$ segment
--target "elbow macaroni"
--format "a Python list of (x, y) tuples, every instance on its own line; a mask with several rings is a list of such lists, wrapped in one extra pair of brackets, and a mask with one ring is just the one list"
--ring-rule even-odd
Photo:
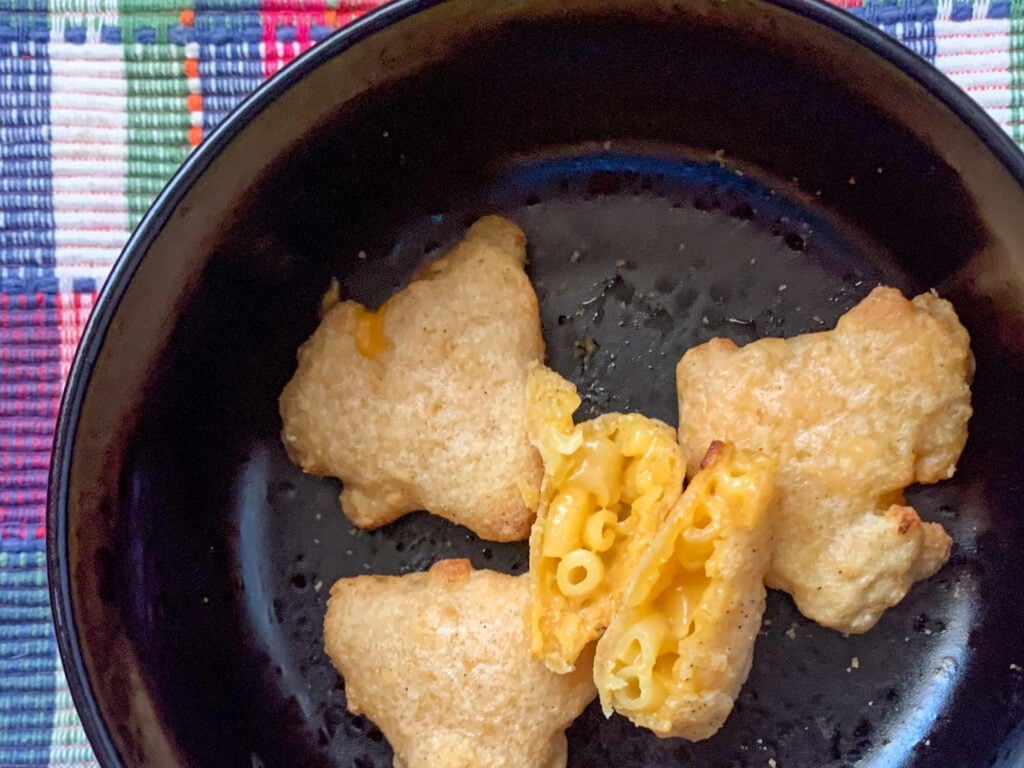
[(543, 556), (548, 557), (563, 557), (574, 549), (583, 532), (584, 526), (589, 525), (588, 514), (588, 500), (585, 492), (578, 488), (570, 487), (555, 496), (548, 509), (549, 522), (543, 546)]
[(550, 370), (537, 366), (531, 369), (527, 387), (529, 437), (543, 457), (545, 467), (537, 518), (530, 537), (532, 589), (529, 625), (532, 653), (555, 672), (571, 672), (581, 651), (604, 631), (618, 604), (627, 579), (681, 491), (685, 469), (682, 454), (674, 440), (674, 429), (639, 414), (608, 414), (575, 426), (571, 416), (581, 402), (572, 385)]
[(726, 719), (751, 666), (754, 643), (764, 608), (763, 578), (770, 561), (770, 530), (768, 509), (773, 493), (776, 462), (764, 455), (735, 449), (731, 444), (713, 443), (705, 460), (705, 468), (694, 477), (630, 577), (621, 606), (596, 649), (595, 680), (606, 717), (614, 710), (663, 737), (680, 736), (696, 741), (713, 735)]
[(618, 515), (610, 509), (600, 509), (586, 520), (583, 535), (583, 540), (586, 547), (593, 551), (598, 553), (606, 551), (614, 544), (618, 529)]
[(556, 584), (559, 591), (569, 597), (586, 597), (598, 589), (605, 576), (605, 567), (603, 561), (595, 552), (583, 548), (573, 550), (559, 560), (556, 570)]

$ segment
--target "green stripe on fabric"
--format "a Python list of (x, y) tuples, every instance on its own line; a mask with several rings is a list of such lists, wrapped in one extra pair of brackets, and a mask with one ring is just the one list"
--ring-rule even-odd
[(1024, 0), (1011, 0), (1010, 27), (1011, 123), (1011, 136), (1019, 144), (1024, 146), (1024, 81)]
[[(118, 7), (122, 31), (127, 93), (127, 193), (129, 226), (135, 227), (158, 192), (190, 153), (189, 132), (191, 124), (187, 101), (188, 93), (184, 64), (186, 51), (183, 46), (169, 42), (168, 29), (182, 25), (182, 11), (193, 9), (191, 0), (119, 0)], [(155, 38), (155, 42), (136, 42)]]
[(0, 551), (0, 568), (9, 569), (17, 568), (34, 569), (46, 566), (45, 552), (34, 552), (22, 551), (18, 552), (4, 551)]
[(146, 143), (158, 147), (165, 147), (169, 145), (173, 145), (180, 140), (180, 126), (175, 126), (168, 128), (152, 127), (136, 136), (137, 140), (141, 143)]
[[(120, 0), (117, 11), (121, 25), (125, 22), (128, 16), (134, 15), (157, 14), (176, 14), (186, 6), (181, 6), (181, 0)], [(49, 4), (51, 15), (58, 13), (84, 13), (100, 14), (103, 9), (95, 6), (95, 0), (49, 0)]]

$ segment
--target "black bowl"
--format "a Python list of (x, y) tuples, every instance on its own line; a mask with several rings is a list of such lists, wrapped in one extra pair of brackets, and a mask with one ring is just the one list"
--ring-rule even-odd
[[(453, 242), (481, 212), (504, 211), (526, 229), (551, 364), (580, 384), (586, 413), (633, 408), (675, 422), (673, 366), (685, 348), (719, 334), (741, 341), (826, 328), (879, 281), (913, 293), (934, 287), (954, 302), (972, 336), (977, 362), (970, 440), (954, 480), (909, 494), (923, 516), (943, 522), (957, 541), (950, 563), (863, 636), (845, 638), (803, 620), (783, 594), (772, 594), (751, 677), (725, 729), (707, 742), (660, 741), (617, 718), (606, 722), (593, 707), (569, 730), (571, 766), (892, 766), (1021, 766), (1024, 646), (1024, 508), (1024, 157), (966, 96), (915, 56), (853, 18), (809, 0), (647, 0), (404, 0), (353, 25), (289, 67), (233, 114), (185, 164), (136, 231), (104, 290), (71, 373), (58, 431), (49, 505), (49, 562), (58, 637), (71, 688), (97, 754), (105, 766), (386, 766), (391, 750), (370, 722), (346, 714), (342, 686), (322, 652), (321, 621), (328, 586), (341, 575), (421, 569), (439, 557), (465, 555), (478, 565), (518, 572), (526, 567), (525, 545), (493, 545), (422, 513), (370, 534), (351, 530), (338, 510), (337, 483), (303, 476), (283, 455), (276, 397), (294, 369), (295, 349), (315, 326), (318, 298), (335, 274), (347, 295), (375, 304), (400, 285), (420, 261)], [(590, 338), (597, 352), (580, 357), (576, 342)]]

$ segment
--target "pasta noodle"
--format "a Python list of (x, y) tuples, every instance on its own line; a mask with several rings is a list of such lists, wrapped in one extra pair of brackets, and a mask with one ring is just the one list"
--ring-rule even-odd
[(614, 544), (618, 523), (618, 517), (616, 513), (608, 509), (601, 509), (591, 515), (586, 521), (583, 534), (584, 544), (594, 552), (603, 552), (607, 550)]
[[(595, 591), (599, 586), (605, 575), (605, 567), (603, 562), (597, 554), (586, 549), (576, 549), (569, 553), (559, 561), (556, 572), (557, 584), (560, 591), (568, 597), (582, 597)], [(582, 576), (575, 575), (580, 571), (584, 572)]]
[(618, 692), (619, 698), (633, 709), (652, 710), (660, 706), (667, 695), (667, 688), (651, 673), (660, 656), (670, 633), (667, 621), (661, 614), (651, 614), (641, 619), (629, 629), (623, 640), (624, 653), (622, 658), (626, 665), (619, 670), (619, 677), (627, 683)]
[(588, 502), (586, 492), (576, 487), (570, 487), (557, 495), (550, 506), (545, 536), (543, 552), (545, 557), (563, 557), (578, 546), (584, 526), (588, 523)]
[(761, 454), (737, 450), (730, 444), (715, 443), (708, 452), (708, 466), (696, 475), (629, 579), (621, 606), (597, 646), (595, 679), (606, 716), (614, 710), (661, 736), (682, 736), (695, 741), (712, 735), (723, 724), (750, 669), (754, 642), (764, 607), (763, 579), (770, 559), (770, 531), (767, 510), (773, 494), (775, 461)]
[(619, 601), (627, 577), (681, 491), (684, 467), (671, 427), (638, 414), (609, 414), (575, 426), (571, 415), (581, 403), (572, 385), (550, 370), (537, 366), (531, 369), (527, 385), (528, 427), (531, 441), (539, 449), (545, 465), (537, 519), (531, 534), (532, 595), (529, 622), (532, 652), (556, 672), (570, 672), (583, 649), (603, 632)]

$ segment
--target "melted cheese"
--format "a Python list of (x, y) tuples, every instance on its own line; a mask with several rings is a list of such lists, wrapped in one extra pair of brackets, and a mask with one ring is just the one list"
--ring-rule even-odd
[(546, 462), (537, 520), (531, 535), (531, 571), (534, 575), (530, 625), (533, 653), (556, 672), (570, 671), (585, 646), (600, 636), (618, 605), (628, 576), (681, 491), (684, 468), (680, 451), (673, 441), (674, 430), (663, 423), (637, 414), (609, 414), (574, 426), (571, 415), (581, 403), (572, 385), (551, 371), (539, 367), (532, 370), (527, 388), (530, 436)]
[(730, 444), (716, 444), (709, 466), (695, 476), (630, 578), (621, 607), (599, 645), (595, 677), (606, 714), (617, 711), (658, 734), (702, 738), (718, 729), (732, 705), (732, 699), (745, 677), (764, 600), (763, 577), (769, 561), (768, 507), (772, 497), (776, 462), (762, 454), (737, 450)]
[(384, 330), (384, 324), (386, 309), (386, 304), (375, 311), (368, 310), (361, 306), (356, 309), (355, 336), (356, 349), (362, 357), (374, 358), (388, 346), (389, 342)]

